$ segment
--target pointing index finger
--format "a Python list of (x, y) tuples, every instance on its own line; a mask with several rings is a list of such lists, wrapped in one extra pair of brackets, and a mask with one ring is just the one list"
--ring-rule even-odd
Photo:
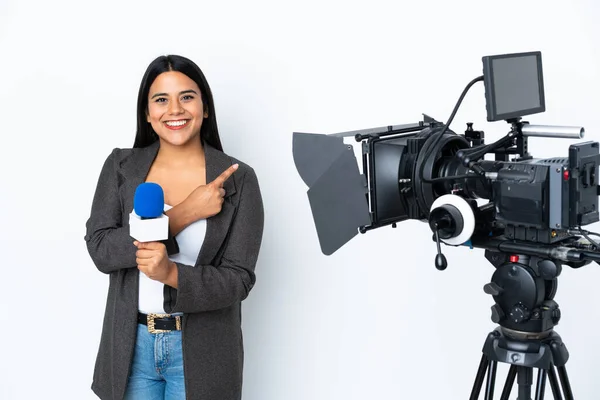
[(235, 164), (228, 168), (216, 178), (213, 182), (213, 184), (217, 185), (218, 187), (222, 187), (222, 186), (227, 179), (237, 170), (239, 166), (238, 164)]

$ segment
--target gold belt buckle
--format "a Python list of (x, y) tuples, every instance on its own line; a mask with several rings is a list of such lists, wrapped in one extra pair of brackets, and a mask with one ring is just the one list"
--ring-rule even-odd
[[(173, 316), (169, 314), (147, 314), (147, 326), (149, 332), (155, 334), (169, 332), (169, 330), (163, 330), (155, 328), (155, 318), (167, 318)], [(175, 316), (176, 330), (181, 330), (181, 316)]]

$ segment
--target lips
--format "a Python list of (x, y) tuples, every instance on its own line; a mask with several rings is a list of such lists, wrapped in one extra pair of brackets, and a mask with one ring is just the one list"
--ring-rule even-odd
[(176, 130), (181, 129), (186, 126), (189, 122), (189, 120), (185, 119), (187, 120), (177, 120), (165, 121), (164, 124), (168, 129), (172, 130)]

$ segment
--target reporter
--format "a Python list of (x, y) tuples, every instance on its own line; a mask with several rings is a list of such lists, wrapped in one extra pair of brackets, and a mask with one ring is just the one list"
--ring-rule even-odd
[[(109, 275), (109, 287), (101, 339), (91, 388), (101, 399), (175, 399), (232, 400), (241, 398), (243, 363), (243, 345), (241, 327), (241, 302), (247, 297), (255, 282), (255, 268), (262, 240), (264, 213), (260, 188), (254, 169), (224, 153), (220, 142), (211, 90), (201, 70), (187, 58), (172, 55), (157, 58), (147, 67), (138, 92), (137, 132), (133, 149), (113, 149), (103, 165), (95, 192), (85, 238), (90, 256), (99, 271)], [(132, 209), (135, 189), (143, 182), (156, 182), (163, 188), (165, 196), (165, 212), (169, 217), (169, 238), (163, 242), (138, 243), (129, 236), (128, 217)]]

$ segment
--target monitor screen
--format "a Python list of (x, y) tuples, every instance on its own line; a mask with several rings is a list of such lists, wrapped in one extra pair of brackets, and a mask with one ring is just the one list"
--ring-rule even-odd
[(537, 52), (510, 54), (483, 57), (484, 73), (484, 80), (488, 121), (505, 120), (546, 111), (545, 105), (541, 53)]

